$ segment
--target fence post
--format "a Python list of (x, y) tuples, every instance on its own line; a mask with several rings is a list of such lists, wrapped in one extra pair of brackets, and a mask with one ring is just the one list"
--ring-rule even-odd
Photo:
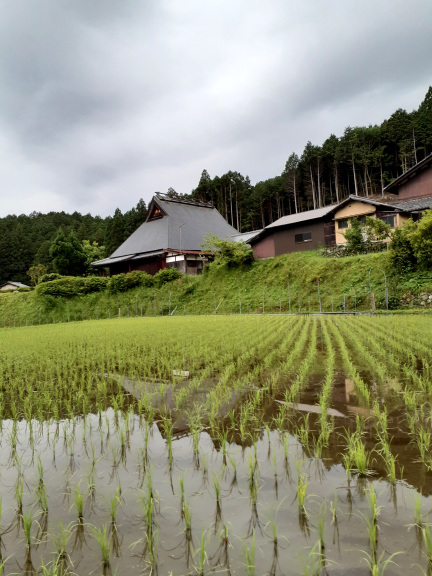
[(265, 300), (264, 291), (263, 289), (262, 300), (262, 312), (264, 315), (265, 311)]
[(289, 313), (291, 313), (291, 307), (290, 290), (290, 285), (288, 282), (288, 301), (289, 309)]
[(319, 306), (319, 312), (322, 313), (321, 297), (320, 294), (320, 287), (319, 278), (318, 281), (318, 290)]

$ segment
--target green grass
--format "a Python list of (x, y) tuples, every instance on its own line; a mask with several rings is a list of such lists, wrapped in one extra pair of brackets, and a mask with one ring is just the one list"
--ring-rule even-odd
[(107, 292), (90, 294), (69, 299), (38, 295), (34, 292), (26, 293), (8, 293), (0, 295), (0, 327), (18, 325), (61, 322), (93, 318), (104, 318), (118, 316), (120, 308), (121, 316), (168, 314), (170, 301), (174, 315), (193, 314), (213, 314), (216, 308), (218, 314), (238, 314), (241, 308), (242, 313), (262, 313), (264, 303), (264, 312), (292, 311), (297, 312), (300, 306), (302, 312), (319, 310), (317, 278), (320, 282), (322, 311), (343, 311), (344, 296), (347, 310), (370, 310), (369, 285), (369, 269), (371, 269), (371, 286), (376, 298), (378, 309), (384, 310), (384, 271), (387, 276), (390, 301), (395, 305), (406, 291), (415, 294), (432, 289), (432, 278), (429, 273), (415, 274), (401, 278), (392, 276), (387, 253), (381, 253), (339, 258), (325, 258), (316, 251), (307, 251), (254, 262), (250, 268), (240, 269), (229, 269), (224, 266), (210, 269), (207, 273), (195, 277), (187, 276), (159, 287), (132, 289), (124, 293), (114, 294)]

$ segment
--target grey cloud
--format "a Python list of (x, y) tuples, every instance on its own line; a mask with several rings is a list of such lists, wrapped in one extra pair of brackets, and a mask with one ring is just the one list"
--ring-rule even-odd
[[(288, 154), (345, 126), (380, 121), (405, 102), (417, 107), (431, 77), (431, 14), (426, 0), (413, 0), (408, 9), (400, 0), (376, 2), (275, 0), (269, 3), (240, 0), (189, 0), (183, 3), (176, 0), (63, 0), (30, 2), (7, 2), (0, 6), (0, 132), (13, 143), (13, 153), (1, 172), (11, 188), (15, 187), (28, 211), (50, 209), (49, 203), (84, 212), (112, 213), (116, 205), (128, 210), (142, 195), (147, 201), (155, 190), (165, 190), (170, 186), (186, 193), (197, 184), (201, 170), (206, 167), (212, 175), (236, 168), (256, 181), (279, 173)], [(12, 199), (0, 197), (0, 210), (14, 211)]]

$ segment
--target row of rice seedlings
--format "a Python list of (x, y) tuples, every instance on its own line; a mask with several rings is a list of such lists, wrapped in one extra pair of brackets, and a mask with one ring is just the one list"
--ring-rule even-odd
[(363, 400), (366, 405), (370, 405), (370, 392), (368, 387), (360, 376), (356, 367), (352, 361), (350, 356), (350, 352), (346, 345), (342, 336), (336, 327), (333, 321), (329, 325), (330, 331), (338, 346), (339, 350), (345, 369), (350, 377), (352, 378), (356, 390), (358, 394)]
[(409, 317), (404, 317), (404, 331), (394, 330), (392, 326), (387, 325), (383, 325), (379, 322), (371, 322), (371, 320), (366, 318), (361, 318), (360, 323), (365, 325), (369, 330), (373, 332), (378, 345), (382, 347), (388, 353), (389, 357), (392, 361), (400, 366), (407, 364), (417, 368), (419, 362), (427, 361), (432, 362), (432, 353), (428, 345), (427, 328), (424, 319), (418, 318), (415, 322), (422, 325), (421, 331), (416, 330)]
[(374, 415), (376, 419), (376, 429), (379, 442), (378, 445), (377, 452), (381, 455), (383, 464), (384, 464), (388, 481), (394, 486), (397, 478), (396, 473), (396, 466), (397, 456), (394, 455), (391, 450), (391, 439), (389, 438), (388, 429), (387, 412), (386, 407), (381, 408), (376, 400), (373, 407)]
[(316, 319), (313, 319), (309, 345), (306, 357), (300, 366), (296, 377), (290, 388), (287, 391), (285, 396), (288, 402), (288, 397), (292, 403), (299, 400), (301, 390), (305, 385), (314, 361), (316, 353), (317, 335), (317, 323)]
[(398, 381), (399, 365), (395, 362), (391, 362), (391, 358), (386, 352), (386, 348), (378, 345), (374, 342), (371, 346), (371, 336), (370, 332), (354, 321), (357, 319), (350, 319), (345, 323), (341, 324), (340, 333), (353, 354), (368, 370), (374, 377), (376, 384), (383, 387), (391, 381), (392, 389), (397, 390), (401, 387)]

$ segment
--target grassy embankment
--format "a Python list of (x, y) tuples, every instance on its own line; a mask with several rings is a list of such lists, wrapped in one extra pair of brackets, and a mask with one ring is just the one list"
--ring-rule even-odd
[(69, 298), (43, 297), (34, 292), (26, 293), (9, 293), (0, 295), (0, 326), (42, 323), (118, 316), (120, 308), (121, 316), (168, 314), (169, 310), (175, 314), (213, 314), (216, 308), (218, 314), (240, 312), (240, 302), (242, 313), (263, 313), (263, 299), (265, 312), (289, 311), (290, 302), (292, 312), (304, 311), (319, 311), (318, 288), (319, 277), (322, 311), (342, 311), (345, 301), (346, 311), (370, 309), (369, 285), (369, 268), (372, 291), (375, 295), (378, 309), (384, 309), (384, 287), (386, 274), (389, 294), (390, 308), (404, 308), (400, 304), (402, 295), (408, 292), (414, 295), (424, 292), (432, 292), (432, 273), (415, 274), (402, 278), (393, 275), (390, 268), (387, 253), (372, 254), (335, 259), (322, 257), (316, 252), (287, 254), (273, 259), (257, 261), (250, 268), (231, 270), (225, 267), (211, 268), (202, 276), (182, 278), (161, 287), (141, 288), (132, 289), (124, 293), (112, 294), (108, 291)]

